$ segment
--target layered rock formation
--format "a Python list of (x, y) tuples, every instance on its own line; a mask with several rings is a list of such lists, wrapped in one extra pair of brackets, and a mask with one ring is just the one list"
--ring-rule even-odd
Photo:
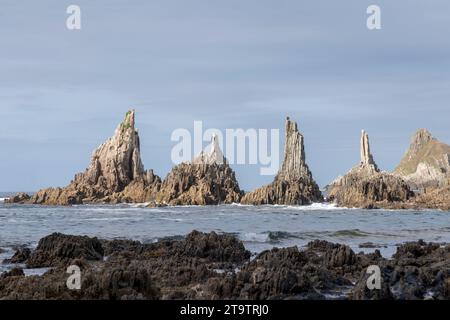
[(63, 188), (49, 188), (38, 191), (29, 201), (34, 204), (63, 205), (78, 204), (93, 202), (143, 202), (152, 200), (159, 189), (162, 180), (151, 171), (145, 171), (140, 157), (140, 142), (138, 133), (135, 127), (135, 111), (127, 111), (124, 121), (117, 128), (113, 136), (101, 145), (93, 152), (90, 164), (86, 171), (75, 175), (74, 180), (67, 186)]
[[(145, 244), (129, 240), (99, 240), (95, 238), (54, 234), (41, 239), (38, 246), (24, 262), (28, 266), (52, 267), (45, 275), (26, 277), (20, 266), (0, 275), (0, 299), (109, 299), (113, 300), (134, 299), (219, 299), (223, 300), (246, 299), (311, 299), (322, 300), (327, 298), (364, 300), (373, 299), (427, 299), (450, 300), (450, 245), (445, 246), (421, 241), (404, 244), (398, 247), (396, 254), (390, 259), (383, 258), (378, 250), (371, 254), (356, 253), (348, 246), (320, 240), (311, 241), (302, 250), (296, 247), (266, 250), (250, 260), (250, 253), (238, 239), (229, 235), (193, 231), (182, 240), (162, 240), (156, 243)], [(66, 267), (70, 265), (78, 265), (82, 271), (81, 290), (69, 290), (66, 285), (68, 276)], [(367, 269), (372, 264), (381, 268), (381, 290), (368, 290), (367, 285), (368, 276)]]
[(285, 144), (283, 164), (277, 175), (272, 183), (246, 194), (240, 202), (246, 204), (260, 205), (265, 204), (298, 205), (305, 205), (322, 201), (323, 197), (317, 184), (313, 179), (312, 174), (307, 165), (304, 147), (304, 137), (298, 130), (296, 123), (287, 118), (285, 126)]
[(234, 172), (229, 165), (220, 148), (217, 136), (213, 136), (209, 152), (204, 151), (190, 162), (182, 163), (174, 167), (163, 182), (160, 191), (157, 196), (157, 204), (180, 205), (212, 205), (238, 203), (241, 198), (243, 193), (240, 189)]
[(395, 169), (394, 174), (401, 177), (414, 189), (423, 189), (431, 187), (440, 187), (448, 185), (450, 177), (450, 146), (441, 142), (432, 136), (430, 132), (425, 129), (419, 129), (412, 138), (410, 147), (398, 167)]
[(398, 203), (403, 203), (409, 200), (413, 195), (405, 181), (400, 178), (385, 172), (381, 172), (377, 166), (370, 151), (370, 147), (368, 134), (363, 130), (361, 136), (361, 157), (360, 164), (352, 169), (344, 176), (338, 178), (327, 187), (329, 201), (335, 201), (339, 206), (350, 207), (370, 208), (383, 207), (389, 207), (393, 206), (398, 207)]
[(415, 208), (419, 209), (423, 208), (444, 210), (446, 211), (450, 211), (450, 179), (446, 186), (438, 187), (432, 188), (434, 187), (427, 188), (426, 191), (416, 196), (412, 202), (411, 208)]

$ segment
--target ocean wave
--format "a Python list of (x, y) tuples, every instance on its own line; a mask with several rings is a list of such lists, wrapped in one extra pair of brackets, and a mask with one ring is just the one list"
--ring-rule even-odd
[(330, 236), (335, 237), (355, 238), (362, 237), (366, 237), (373, 236), (373, 234), (368, 232), (362, 231), (358, 229), (345, 229), (343, 230), (339, 230), (331, 233)]
[(321, 211), (342, 210), (350, 210), (350, 209), (342, 207), (338, 207), (335, 203), (312, 203), (311, 205), (301, 206), (280, 206), (285, 208), (286, 209), (292, 209), (302, 211)]
[(269, 241), (269, 239), (268, 234), (261, 233), (247, 232), (248, 233), (241, 234), (239, 235), (239, 239), (245, 242), (255, 242), (264, 243)]
[(280, 243), (284, 241), (296, 239), (297, 240), (310, 241), (318, 239), (325, 239), (331, 241), (334, 239), (337, 241), (342, 241), (342, 239), (361, 238), (373, 237), (378, 235), (383, 237), (387, 235), (375, 234), (357, 229), (342, 229), (344, 230), (328, 231), (309, 231), (299, 232), (277, 231), (267, 231), (258, 233), (254, 232), (249, 232), (236, 235), (243, 241), (248, 242), (266, 243), (275, 244)]
[(4, 202), (10, 198), (0, 198), (0, 202)]

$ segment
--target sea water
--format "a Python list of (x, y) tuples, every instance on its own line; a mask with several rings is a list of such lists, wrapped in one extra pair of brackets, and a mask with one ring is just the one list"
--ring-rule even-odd
[[(36, 247), (39, 239), (54, 232), (69, 234), (94, 236), (105, 239), (132, 239), (147, 243), (154, 242), (167, 237), (181, 238), (193, 230), (231, 234), (237, 236), (251, 252), (256, 253), (273, 247), (304, 246), (310, 241), (317, 239), (349, 245), (356, 252), (373, 252), (377, 247), (386, 258), (391, 257), (398, 245), (408, 241), (422, 240), (443, 243), (450, 243), (450, 212), (431, 210), (367, 210), (338, 208), (330, 204), (315, 204), (308, 206), (251, 206), (237, 205), (164, 207), (160, 208), (146, 208), (144, 204), (51, 206), (8, 204), (0, 202), (0, 247), (4, 251), (0, 256), (0, 260), (12, 255), (16, 246)], [(373, 248), (364, 248), (366, 243), (370, 243)]]

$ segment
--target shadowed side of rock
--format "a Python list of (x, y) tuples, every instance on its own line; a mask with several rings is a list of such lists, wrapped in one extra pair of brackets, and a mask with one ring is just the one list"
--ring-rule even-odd
[(246, 194), (240, 203), (257, 205), (270, 204), (295, 205), (306, 205), (315, 202), (321, 202), (323, 199), (321, 192), (310, 171), (306, 163), (306, 158), (304, 146), (304, 138), (298, 130), (296, 123), (287, 118), (285, 128), (285, 146), (282, 166), (280, 170), (272, 183)]

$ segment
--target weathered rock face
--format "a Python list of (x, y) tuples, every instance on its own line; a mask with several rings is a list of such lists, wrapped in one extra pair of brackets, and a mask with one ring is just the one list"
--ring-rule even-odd
[(86, 236), (71, 236), (58, 233), (55, 233), (41, 239), (36, 249), (29, 257), (26, 261), (27, 267), (29, 268), (52, 267), (65, 266), (73, 260), (75, 259), (100, 260), (103, 258), (103, 248), (100, 241), (96, 238), (90, 238)]
[(384, 172), (380, 172), (370, 152), (369, 139), (368, 134), (362, 130), (361, 141), (361, 160), (359, 165), (355, 167), (348, 173), (344, 176), (338, 178), (327, 187), (329, 201), (335, 201), (339, 206), (350, 207), (372, 208), (381, 207), (390, 207), (395, 203), (407, 201), (413, 195), (405, 181), (398, 177)]
[(355, 287), (352, 291), (350, 298), (357, 300), (378, 300), (382, 299), (415, 300), (431, 299), (432, 300), (448, 300), (450, 296), (450, 246), (442, 247), (438, 244), (426, 243), (420, 240), (417, 242), (407, 243), (400, 246), (391, 260), (379, 260), (376, 264), (381, 268), (381, 290), (369, 290), (366, 285), (369, 274), (362, 272), (360, 278), (356, 283)]
[(307, 165), (304, 147), (304, 138), (298, 130), (296, 123), (287, 118), (285, 128), (285, 146), (283, 163), (280, 170), (272, 183), (247, 194), (243, 198), (241, 203), (257, 205), (268, 204), (301, 205), (305, 205), (324, 200), (317, 184), (313, 179), (312, 174)]
[(140, 146), (139, 135), (135, 128), (135, 111), (128, 111), (124, 120), (116, 129), (114, 135), (93, 152), (90, 165), (85, 172), (76, 174), (74, 180), (67, 186), (63, 188), (51, 188), (40, 190), (28, 201), (35, 204), (63, 205), (78, 204), (90, 202), (143, 202), (151, 200), (159, 189), (161, 182), (160, 178), (151, 171), (144, 171), (140, 155)]
[(434, 188), (427, 188), (425, 192), (416, 196), (412, 202), (412, 208), (421, 208), (438, 209), (448, 211), (450, 211), (450, 179), (447, 186), (438, 187)]
[(440, 187), (448, 185), (450, 177), (450, 146), (441, 142), (432, 136), (430, 132), (425, 129), (421, 129), (416, 132), (412, 139), (410, 147), (398, 167), (395, 169), (394, 174), (403, 178), (413, 189), (421, 189), (431, 187)]
[(218, 138), (214, 136), (211, 143), (209, 153), (204, 151), (191, 162), (180, 164), (173, 168), (162, 184), (160, 191), (157, 196), (157, 203), (173, 205), (206, 205), (227, 204), (239, 202), (242, 196), (242, 192), (236, 179), (234, 171), (232, 170), (219, 147)]

